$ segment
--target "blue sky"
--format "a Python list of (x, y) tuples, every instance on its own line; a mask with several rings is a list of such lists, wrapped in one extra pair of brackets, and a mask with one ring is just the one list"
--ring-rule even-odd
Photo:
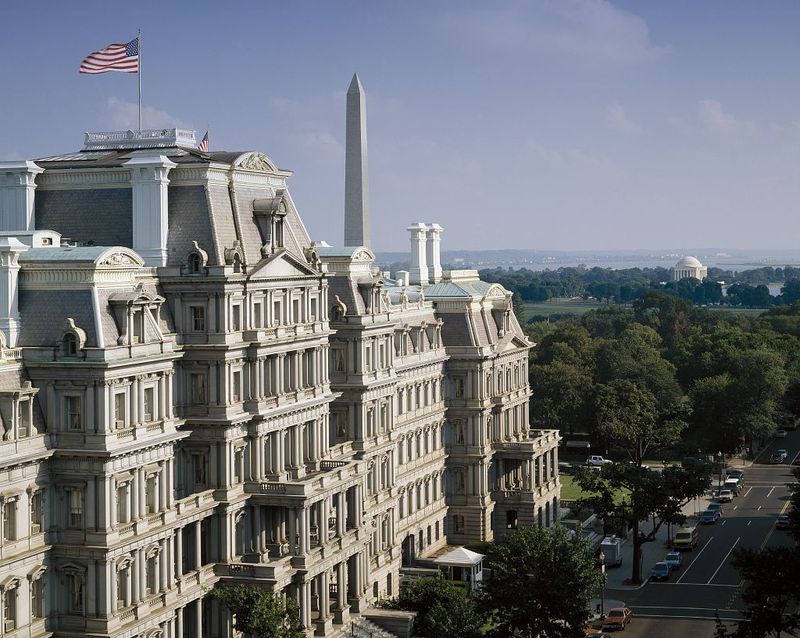
[(76, 71), (85, 54), (143, 30), (144, 126), (179, 125), (210, 132), (212, 150), (261, 150), (293, 172), (290, 189), (313, 238), (342, 243), (345, 91), (356, 70), (367, 92), (373, 246), (378, 250), (404, 250), (409, 243), (404, 228), (413, 221), (436, 221), (445, 227), (444, 249), (793, 248), (800, 236), (800, 3), (788, 0), (764, 3), (729, 0), (609, 2), (602, 0), (538, 0), (499, 2), (152, 2), (140, 0), (135, 3), (80, 2), (11, 3), (2, 9), (6, 26), (0, 45), (0, 159), (30, 158), (78, 149), (85, 131), (135, 127), (136, 77), (120, 74), (81, 77)]

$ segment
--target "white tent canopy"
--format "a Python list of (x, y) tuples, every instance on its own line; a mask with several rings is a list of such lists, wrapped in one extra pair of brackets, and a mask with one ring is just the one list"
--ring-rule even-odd
[(484, 555), (470, 550), (463, 547), (458, 547), (450, 551), (439, 557), (435, 558), (433, 562), (439, 565), (447, 565), (468, 567), (480, 564), (485, 557)]

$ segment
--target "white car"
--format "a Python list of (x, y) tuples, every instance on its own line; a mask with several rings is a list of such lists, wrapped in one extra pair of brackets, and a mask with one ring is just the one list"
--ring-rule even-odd
[(728, 489), (721, 489), (716, 499), (720, 502), (732, 502), (733, 498), (733, 492)]
[(613, 462), (610, 460), (606, 459), (602, 456), (598, 455), (591, 455), (587, 460), (587, 465), (593, 467), (600, 467)]
[(782, 429), (781, 430), (777, 430), (774, 435), (775, 438), (786, 438), (787, 434), (786, 430)]

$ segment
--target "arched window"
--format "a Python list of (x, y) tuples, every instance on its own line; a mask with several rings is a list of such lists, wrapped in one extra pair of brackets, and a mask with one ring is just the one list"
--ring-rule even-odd
[(233, 269), (235, 273), (240, 273), (242, 270), (242, 262), (240, 257), (238, 253), (234, 255), (233, 260)]
[(199, 274), (202, 270), (202, 256), (195, 252), (191, 252), (189, 256), (188, 261), (188, 272), (191, 274)]

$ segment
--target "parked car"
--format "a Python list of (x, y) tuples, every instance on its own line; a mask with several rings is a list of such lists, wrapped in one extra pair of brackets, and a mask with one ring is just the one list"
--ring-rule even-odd
[(793, 464), (796, 465), (800, 465), (800, 455), (799, 455), (793, 460)]
[(612, 463), (612, 461), (608, 459), (604, 459), (604, 457), (599, 455), (591, 455), (587, 460), (586, 465), (593, 467), (601, 467), (607, 464)]
[(719, 517), (719, 512), (710, 510), (705, 510), (700, 514), (699, 519), (700, 523), (705, 524), (715, 524)]
[(744, 471), (736, 469), (729, 468), (727, 471), (727, 475), (728, 479), (736, 479), (743, 483), (744, 479)]
[(718, 512), (721, 517), (724, 512), (722, 505), (722, 503), (715, 499), (708, 504), (707, 509), (708, 510), (714, 511)]
[(788, 529), (791, 523), (789, 515), (779, 515), (775, 521), (775, 525), (776, 529)]
[(774, 437), (777, 438), (786, 438), (788, 432), (784, 429), (780, 429), (775, 432)]
[(673, 547), (678, 550), (686, 550), (690, 551), (699, 543), (699, 534), (695, 526), (685, 526), (678, 529), (672, 542)]
[(732, 502), (733, 498), (733, 492), (729, 489), (722, 489), (718, 494), (717, 498), (720, 503)]
[(619, 607), (609, 610), (602, 624), (601, 630), (612, 629), (617, 629), (624, 630), (626, 626), (631, 620), (633, 614), (633, 610), (627, 607)]
[(785, 459), (788, 457), (788, 451), (782, 448), (777, 450), (776, 451), (775, 453), (781, 456)]
[(677, 551), (671, 551), (666, 554), (664, 562), (668, 564), (672, 570), (677, 570), (681, 568), (682, 562), (682, 554)]
[(657, 580), (662, 581), (668, 579), (672, 571), (670, 565), (664, 561), (660, 561), (655, 564), (652, 568), (650, 572), (650, 576), (653, 580)]
[(769, 459), (770, 464), (780, 464), (784, 463), (784, 458), (782, 455), (775, 453), (777, 454), (772, 454)]

